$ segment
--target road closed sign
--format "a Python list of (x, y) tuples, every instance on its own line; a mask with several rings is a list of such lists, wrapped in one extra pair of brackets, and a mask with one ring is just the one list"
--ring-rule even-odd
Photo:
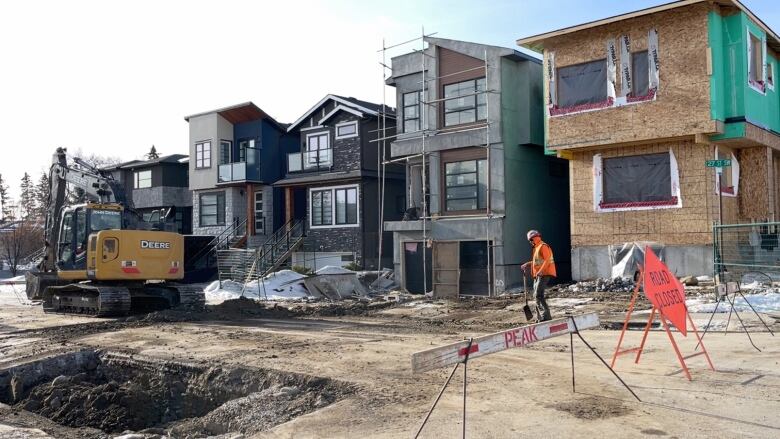
[(685, 304), (685, 297), (684, 288), (677, 278), (669, 269), (655, 254), (650, 247), (645, 247), (645, 262), (643, 283), (644, 287), (644, 293), (657, 310), (666, 318), (681, 332), (683, 336), (687, 336), (687, 327), (686, 323), (687, 313), (687, 308)]

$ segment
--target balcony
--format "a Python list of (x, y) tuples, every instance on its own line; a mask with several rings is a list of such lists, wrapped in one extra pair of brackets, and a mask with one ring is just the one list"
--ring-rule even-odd
[(224, 183), (245, 182), (250, 181), (257, 182), (261, 182), (260, 161), (260, 150), (252, 148), (246, 148), (245, 153), (246, 156), (245, 161), (238, 161), (230, 163), (226, 163), (218, 165), (218, 183)]
[(332, 149), (322, 149), (318, 150), (314, 150), (288, 154), (287, 161), (288, 168), (288, 173), (312, 172), (328, 170), (332, 167)]

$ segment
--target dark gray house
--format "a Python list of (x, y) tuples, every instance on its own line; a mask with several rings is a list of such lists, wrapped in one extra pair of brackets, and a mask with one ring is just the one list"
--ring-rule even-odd
[(170, 229), (182, 234), (192, 234), (192, 196), (188, 187), (189, 183), (188, 174), (189, 160), (187, 155), (179, 154), (171, 154), (148, 160), (135, 160), (127, 162), (108, 168), (124, 188), (127, 198), (132, 201), (135, 209), (142, 214), (146, 221), (158, 222), (164, 219), (157, 216), (162, 212), (168, 215), (166, 223), (173, 225)]
[(432, 291), (435, 297), (456, 297), (462, 295), (497, 295), (522, 283), (521, 264), (531, 259), (531, 249), (524, 235), (528, 229), (538, 229), (554, 249), (559, 278), (569, 277), (569, 182), (567, 162), (544, 153), (542, 61), (512, 49), (454, 40), (426, 37), (426, 51), (415, 51), (392, 58), (392, 75), (386, 83), (396, 88), (399, 133), (390, 147), (392, 159), (406, 158), (407, 207), (417, 213), (402, 221), (386, 220), (384, 228), (394, 234), (394, 263), (396, 278), (406, 290), (419, 293)]
[[(306, 218), (307, 235), (302, 248), (293, 254), (291, 264), (317, 268), (327, 265), (345, 266), (353, 262), (367, 270), (392, 266), (392, 234), (381, 232), (380, 215), (386, 220), (400, 220), (404, 212), (404, 168), (398, 165), (385, 165), (384, 204), (380, 201), (382, 194), (380, 174), (383, 160), (389, 158), (389, 142), (383, 157), (379, 141), (384, 126), (385, 137), (391, 135), (395, 127), (395, 112), (387, 106), (382, 112), (382, 105), (330, 94), (326, 96), (288, 127), (288, 133), (300, 137), (299, 150), (286, 156), (286, 177), (273, 185), (284, 190), (284, 208), (286, 220)], [(380, 261), (379, 253), (380, 239), (385, 250)]]
[(287, 125), (278, 122), (251, 101), (239, 104), (184, 117), (189, 124), (190, 176), (190, 188), (192, 195), (194, 233), (200, 235), (217, 235), (232, 227), (236, 228), (236, 234), (247, 235), (246, 245), (253, 247), (262, 243), (284, 224), (281, 188), (274, 188), (271, 184), (284, 177), (284, 159), (287, 153), (297, 150), (298, 138), (287, 133)]

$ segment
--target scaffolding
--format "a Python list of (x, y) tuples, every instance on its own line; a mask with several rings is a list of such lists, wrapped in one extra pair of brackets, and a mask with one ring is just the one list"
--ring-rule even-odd
[[(484, 52), (483, 65), (469, 68), (439, 76), (435, 74), (429, 76), (429, 58), (435, 58), (426, 47), (427, 39), (436, 33), (425, 34), (424, 26), (419, 37), (388, 46), (382, 41), (381, 55), (382, 85), (382, 115), (381, 136), (376, 139), (378, 152), (381, 162), (379, 203), (380, 207), (379, 224), (380, 240), (378, 261), (381, 261), (383, 252), (381, 235), (384, 231), (384, 197), (386, 166), (391, 164), (404, 163), (407, 170), (407, 179), (410, 160), (421, 160), (421, 188), (422, 213), (418, 217), (422, 222), (423, 262), (423, 288), (426, 293), (432, 293), (428, 289), (427, 254), (426, 249), (430, 247), (432, 259), (437, 257), (433, 249), (433, 241), (428, 235), (428, 222), (457, 219), (485, 219), (487, 295), (492, 297), (495, 292), (496, 267), (494, 249), (499, 246), (494, 241), (491, 245), (491, 233), (492, 221), (496, 216), (493, 211), (491, 176), (492, 172), (491, 151), (490, 128), (493, 124), (490, 115), (490, 103), (489, 94), (494, 93), (490, 88), (490, 67), (487, 48)], [(438, 152), (425, 149), (431, 137), (470, 132), (482, 132), (484, 129), (484, 142), (467, 146), (485, 148), (486, 174), (485, 203), (484, 214), (474, 214), (432, 215), (429, 209), (429, 196), (439, 196), (439, 212), (446, 211), (446, 188), (442, 186), (435, 195), (429, 192), (428, 167), (431, 162), (429, 155)], [(397, 140), (402, 130), (397, 127), (392, 134), (387, 135), (385, 118), (387, 77), (388, 70), (392, 76), (392, 67), (387, 65), (387, 54), (389, 50), (409, 45), (420, 42), (420, 49), (412, 49), (412, 53), (420, 53), (421, 65), (420, 95), (418, 99), (419, 129), (399, 140), (409, 141), (420, 140), (420, 152), (397, 158), (387, 158), (387, 141)], [(465, 126), (450, 128), (439, 128), (437, 120), (430, 124), (428, 119), (431, 108), (443, 111), (446, 101), (464, 98), (475, 95), (475, 121)], [(485, 85), (481, 91), (476, 84), (474, 93), (437, 97), (439, 93), (430, 94), (431, 83), (435, 92), (442, 88), (437, 85), (442, 79), (479, 70), (484, 71)], [(478, 119), (479, 95), (485, 95), (485, 111), (484, 124)], [(436, 281), (436, 262), (431, 260), (431, 289), (435, 291)], [(395, 118), (398, 124), (404, 125), (403, 107)], [(409, 197), (406, 203), (408, 209), (411, 200), (413, 184), (409, 184)], [(458, 295), (460, 295), (460, 275), (458, 275)], [(477, 201), (479, 198), (479, 180), (477, 180)], [(479, 165), (475, 173), (479, 174)]]

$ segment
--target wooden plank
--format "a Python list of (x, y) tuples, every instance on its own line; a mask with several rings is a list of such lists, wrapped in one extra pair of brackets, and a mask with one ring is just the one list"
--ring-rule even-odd
[[(479, 357), (503, 351), (508, 349), (523, 347), (538, 341), (575, 332), (571, 319), (573, 318), (579, 330), (589, 329), (598, 327), (600, 321), (596, 312), (581, 315), (557, 319), (535, 324), (513, 328), (505, 331), (474, 338), (470, 349), (469, 360)], [(449, 366), (463, 361), (469, 341), (468, 340), (414, 353), (412, 357), (412, 372), (417, 373)]]

